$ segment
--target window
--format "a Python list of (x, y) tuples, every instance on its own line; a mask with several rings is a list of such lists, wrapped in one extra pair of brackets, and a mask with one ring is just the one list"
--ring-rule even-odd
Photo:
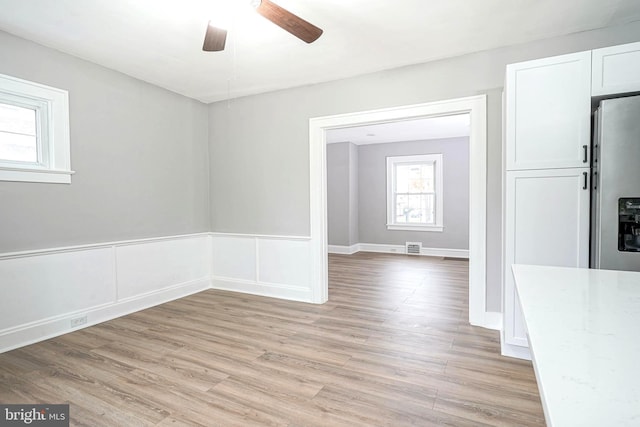
[(66, 91), (0, 74), (0, 180), (11, 181), (62, 183), (70, 183), (73, 172), (70, 168), (70, 156), (68, 95)]
[(442, 154), (421, 155), (392, 157), (387, 157), (387, 229), (394, 230), (443, 231), (443, 205)]

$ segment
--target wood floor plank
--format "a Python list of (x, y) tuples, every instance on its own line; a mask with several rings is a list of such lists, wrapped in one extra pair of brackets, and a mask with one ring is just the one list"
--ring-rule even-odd
[(137, 426), (152, 425), (167, 417), (170, 413), (164, 408), (160, 407), (142, 396), (126, 392), (121, 389), (123, 381), (114, 381), (110, 383), (103, 383), (84, 376), (80, 376), (70, 371), (58, 370), (54, 375), (44, 378), (39, 377), (31, 379), (31, 383), (57, 396), (57, 402), (61, 400), (70, 404), (70, 414), (73, 418), (76, 407), (82, 408), (94, 415), (96, 420), (102, 420), (98, 425), (126, 425)]
[(506, 399), (499, 403), (493, 403), (489, 404), (484, 400), (471, 397), (462, 397), (455, 393), (444, 392), (439, 394), (433, 409), (449, 414), (496, 426), (508, 427), (517, 426), (533, 426), (544, 425), (544, 418), (538, 413), (532, 413), (519, 410), (514, 411), (512, 407), (521, 407), (525, 401), (519, 400), (510, 400)]
[(544, 426), (544, 419), (531, 362), (501, 357), (498, 332), (468, 325), (468, 262), (464, 260), (367, 253), (329, 256), (329, 301), (321, 306), (224, 291), (210, 290), (0, 355), (0, 403), (70, 403), (72, 426), (242, 426), (315, 427), (338, 426)]
[(434, 400), (428, 400), (419, 404), (379, 397), (371, 394), (366, 389), (356, 390), (346, 390), (328, 385), (312, 400), (325, 410), (342, 414), (346, 416), (353, 414), (359, 414), (360, 419), (366, 426), (387, 426), (391, 427), (412, 426), (436, 426), (447, 425), (442, 418), (447, 418), (450, 424), (459, 427), (467, 426), (480, 427), (485, 424), (476, 421), (472, 422), (465, 419), (448, 415), (444, 417), (433, 409)]

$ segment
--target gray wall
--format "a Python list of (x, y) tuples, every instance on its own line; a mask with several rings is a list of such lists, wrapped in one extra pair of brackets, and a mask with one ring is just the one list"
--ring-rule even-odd
[(351, 170), (349, 162), (350, 153), (349, 146), (353, 144), (347, 142), (340, 143), (328, 144), (326, 153), (327, 159), (327, 210), (328, 244), (333, 245), (349, 246), (350, 228), (350, 176)]
[[(309, 235), (309, 151), (308, 118), (483, 94), (488, 94), (488, 156), (487, 310), (501, 310), (501, 256), (500, 252), (501, 180), (501, 92), (506, 64), (510, 63), (640, 40), (640, 21), (627, 25), (592, 31), (521, 45), (487, 51), (326, 83), (280, 91), (212, 104), (209, 109), (211, 176), (211, 202), (225, 209), (211, 209), (211, 223), (213, 231), (287, 235)], [(230, 178), (234, 186), (226, 184)]]
[(105, 68), (7, 34), (0, 31), (0, 73), (68, 90), (70, 99), (71, 165), (76, 172), (71, 185), (34, 183), (0, 182), (0, 252), (4, 252), (209, 231), (209, 199), (207, 106), (203, 104)]
[(359, 243), (358, 230), (358, 147), (350, 142), (328, 144), (327, 149), (327, 210), (328, 232), (328, 244), (332, 245), (349, 246)]
[[(403, 142), (384, 144), (363, 145), (358, 147), (359, 181), (364, 184), (359, 188), (359, 229), (360, 243), (390, 244), (403, 245), (408, 241), (421, 241), (426, 248), (468, 249), (469, 235), (469, 138), (452, 138), (439, 140)], [(423, 232), (390, 230), (386, 229), (387, 215), (386, 157), (391, 156), (430, 154), (443, 153), (444, 212), (443, 217), (444, 232)]]
[(349, 245), (353, 245), (359, 243), (359, 160), (358, 147), (354, 144), (350, 143), (348, 144), (349, 150), (349, 215), (348, 219), (349, 223)]

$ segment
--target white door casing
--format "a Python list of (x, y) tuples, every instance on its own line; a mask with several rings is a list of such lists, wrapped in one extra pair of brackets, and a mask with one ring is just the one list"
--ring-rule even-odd
[(469, 279), (469, 322), (474, 325), (496, 328), (493, 317), (487, 314), (486, 307), (486, 202), (487, 144), (486, 94), (470, 97), (376, 110), (313, 118), (309, 120), (310, 142), (310, 214), (312, 302), (317, 303), (327, 302), (328, 296), (327, 225), (326, 152), (326, 130), (333, 129), (456, 114), (469, 113), (471, 122), (470, 133), (470, 228), (469, 249), (470, 266)]

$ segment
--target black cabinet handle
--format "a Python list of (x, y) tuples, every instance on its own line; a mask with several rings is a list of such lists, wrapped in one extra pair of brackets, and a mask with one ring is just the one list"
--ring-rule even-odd
[(588, 187), (588, 174), (587, 172), (583, 172), (584, 179), (584, 183), (583, 190), (586, 190)]
[(587, 145), (583, 145), (584, 156), (583, 159), (583, 163), (587, 163), (588, 161), (588, 147)]
[(596, 190), (597, 190), (597, 178), (598, 174), (599, 173), (595, 172), (593, 174), (593, 189)]

